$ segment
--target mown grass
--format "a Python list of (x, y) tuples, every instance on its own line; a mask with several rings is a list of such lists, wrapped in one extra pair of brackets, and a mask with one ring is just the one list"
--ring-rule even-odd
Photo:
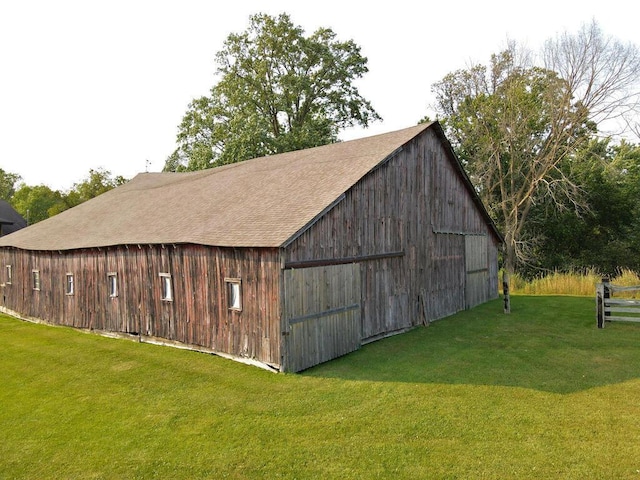
[(292, 478), (303, 479), (420, 478), (439, 479), (508, 478), (619, 479), (640, 477), (640, 325), (612, 323), (600, 331), (596, 328), (593, 298), (513, 296), (511, 315), (503, 315), (501, 301), (495, 301), (404, 334), (367, 345), (356, 352), (296, 375), (275, 374), (210, 355), (89, 335), (66, 328), (35, 325), (0, 315), (0, 479), (113, 479)]

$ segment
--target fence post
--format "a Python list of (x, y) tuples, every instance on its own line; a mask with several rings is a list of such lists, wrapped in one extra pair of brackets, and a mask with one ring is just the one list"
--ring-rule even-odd
[[(612, 290), (610, 284), (610, 280), (607, 276), (602, 278), (603, 288), (603, 307), (607, 305), (607, 301), (611, 296)], [(611, 312), (608, 312), (603, 308), (604, 312), (604, 321), (611, 321), (606, 317), (611, 317)]]
[(504, 313), (509, 314), (510, 312), (510, 305), (509, 282), (509, 275), (507, 271), (503, 271), (503, 285), (504, 307)]
[(604, 328), (604, 287), (602, 283), (596, 284), (596, 308), (597, 328)]

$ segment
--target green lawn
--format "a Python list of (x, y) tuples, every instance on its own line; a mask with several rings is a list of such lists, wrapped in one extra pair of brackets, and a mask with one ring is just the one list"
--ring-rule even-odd
[(593, 298), (513, 296), (511, 315), (504, 315), (499, 300), (404, 334), (370, 344), (357, 352), (299, 374), (276, 374), (206, 354), (90, 335), (66, 328), (35, 325), (0, 315), (0, 479), (139, 479), (261, 478), (334, 479), (391, 478), (467, 479), (482, 478), (640, 479), (640, 324), (608, 324), (602, 331), (596, 328)]

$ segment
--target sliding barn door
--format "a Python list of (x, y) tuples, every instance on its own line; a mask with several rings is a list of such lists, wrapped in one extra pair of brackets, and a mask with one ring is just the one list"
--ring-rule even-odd
[(287, 357), (286, 371), (296, 372), (343, 355), (358, 349), (361, 343), (360, 296), (360, 268), (358, 264), (348, 264), (286, 270), (284, 274), (285, 286), (285, 304), (284, 313), (287, 327), (286, 352)]
[(489, 281), (489, 271), (488, 256), (487, 235), (465, 235), (465, 259), (466, 271), (465, 294), (465, 308), (468, 309), (486, 301)]

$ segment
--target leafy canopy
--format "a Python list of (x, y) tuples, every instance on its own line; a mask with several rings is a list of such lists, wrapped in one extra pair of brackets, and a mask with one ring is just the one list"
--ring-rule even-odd
[(87, 177), (80, 182), (74, 184), (70, 191), (65, 195), (65, 200), (69, 207), (72, 207), (95, 197), (127, 182), (123, 176), (112, 176), (111, 172), (101, 168), (97, 169), (90, 169)]
[(570, 271), (593, 267), (603, 274), (614, 276), (622, 269), (640, 271), (640, 146), (625, 141), (615, 144), (607, 140), (593, 140), (581, 150), (573, 161), (564, 165), (582, 189), (589, 208), (581, 210), (579, 216), (570, 211), (559, 211), (549, 202), (539, 202), (532, 210), (530, 223), (528, 229), (532, 230), (531, 235), (541, 239), (536, 246), (535, 262), (530, 269), (520, 272), (532, 277), (540, 269), (556, 271)]
[(15, 192), (15, 187), (17, 182), (21, 179), (20, 175), (10, 172), (5, 171), (4, 169), (0, 168), (0, 199), (7, 201), (9, 201)]
[(15, 209), (31, 224), (44, 220), (61, 212), (84, 202), (116, 187), (125, 183), (126, 179), (121, 176), (113, 177), (110, 171), (99, 168), (97, 169), (90, 169), (88, 175), (82, 181), (75, 183), (69, 191), (65, 192), (52, 189), (45, 185), (30, 186), (22, 183), (9, 200)]
[(12, 197), (11, 202), (15, 209), (26, 219), (29, 224), (37, 223), (65, 210), (68, 208), (62, 193), (45, 185), (29, 186), (25, 184), (21, 185)]
[(312, 147), (335, 142), (340, 130), (355, 125), (365, 126), (380, 118), (369, 102), (361, 96), (354, 82), (368, 71), (366, 58), (361, 55), (360, 47), (351, 40), (339, 41), (332, 30), (323, 27), (307, 37), (302, 28), (294, 25), (287, 13), (274, 17), (264, 14), (250, 16), (250, 25), (245, 32), (229, 35), (222, 49), (216, 56), (218, 83), (211, 88), (210, 95), (192, 100), (179, 127), (177, 138), (178, 147), (166, 161), (164, 171), (198, 170), (266, 155)]

